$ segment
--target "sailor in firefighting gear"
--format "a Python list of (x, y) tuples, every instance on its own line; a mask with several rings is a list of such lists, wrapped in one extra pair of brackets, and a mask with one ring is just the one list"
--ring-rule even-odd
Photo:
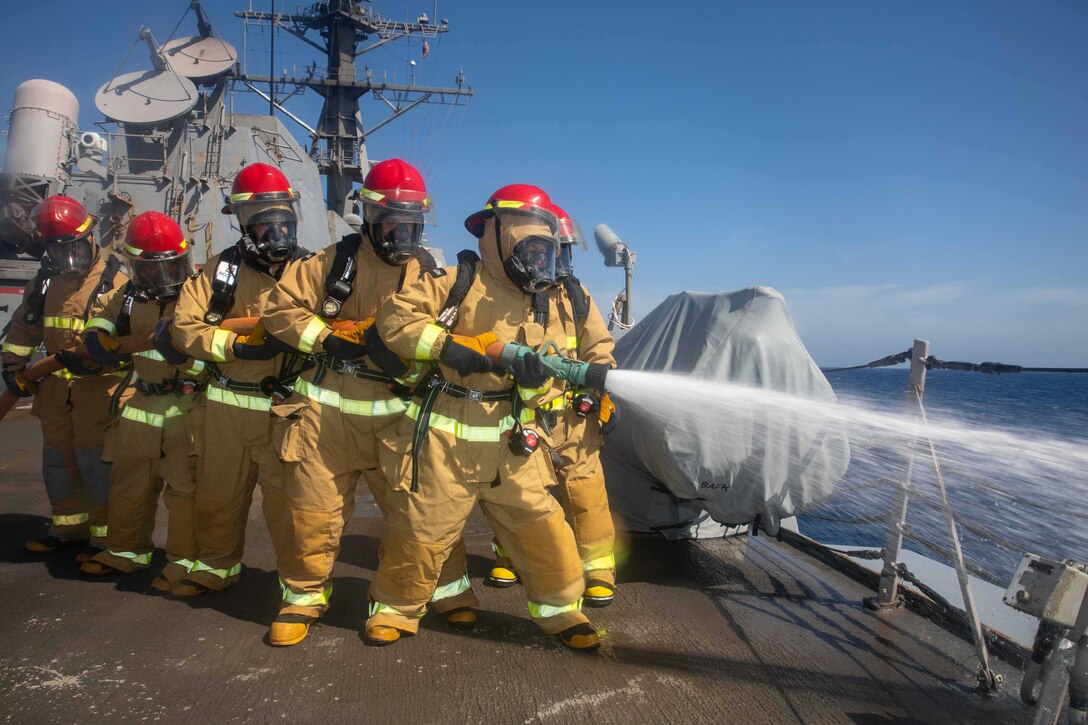
[[(325, 613), (332, 591), (332, 571), (343, 531), (353, 512), (356, 486), (360, 476), (364, 477), (381, 512), (386, 513), (389, 487), (377, 465), (380, 439), (391, 434), (405, 412), (407, 390), (367, 358), (364, 337), (381, 302), (422, 275), (444, 275), (421, 243), (425, 217), (431, 213), (431, 200), (419, 171), (400, 159), (389, 159), (372, 167), (359, 193), (363, 208), (363, 234), (347, 236), (338, 243), (291, 267), (271, 294), (263, 320), (268, 334), (302, 352), (315, 355), (320, 363), (296, 381), (294, 411), (274, 440), (288, 466), (284, 544), (278, 563), (282, 593), (281, 610), (269, 630), (269, 643), (280, 646), (296, 644), (306, 636), (309, 626)], [(470, 626), (475, 620), (475, 598), (468, 592), (467, 561), (462, 545), (447, 565), (449, 581), (439, 580), (450, 594), (433, 604), (455, 626)]]
[(389, 496), (389, 527), (380, 564), (369, 593), (371, 604), (364, 637), (372, 645), (390, 644), (404, 633), (413, 635), (438, 582), (439, 572), (477, 502), (525, 581), (531, 616), (545, 633), (558, 635), (568, 647), (590, 651), (599, 645), (598, 635), (580, 609), (584, 577), (573, 535), (548, 487), (555, 484), (555, 473), (544, 445), (549, 437), (537, 415), (537, 407), (563, 395), (563, 384), (549, 377), (538, 354), (521, 357), (507, 375), (485, 352), (496, 343), (516, 342), (536, 348), (551, 339), (564, 351), (576, 330), (558, 311), (554, 273), (558, 220), (547, 195), (537, 187), (517, 183), (496, 191), (483, 210), (466, 219), (466, 226), (478, 239), (482, 261), (463, 300), (451, 310), (446, 306), (458, 275), (426, 276), (383, 303), (376, 318), (377, 338), (402, 359), (437, 363), (421, 382), (395, 436), (384, 442), (380, 463), (394, 487)]
[(197, 555), (186, 577), (170, 588), (176, 596), (194, 596), (209, 590), (220, 591), (235, 583), (240, 575), (248, 513), (256, 482), (260, 479), (264, 514), (276, 552), (280, 550), (285, 468), (271, 442), (273, 422), (282, 407), (273, 405), (291, 396), (290, 385), (302, 365), (297, 355), (280, 353), (276, 345), (264, 337), (261, 325), (244, 336), (219, 326), (228, 319), (261, 316), (270, 292), (298, 252), (296, 231), (299, 214), (298, 196), (282, 173), (274, 167), (257, 162), (237, 172), (224, 213), (234, 214), (243, 234), (239, 242), (208, 260), (201, 273), (182, 287), (169, 335), (161, 335), (156, 348), (171, 362), (190, 356), (207, 362), (206, 405), (189, 413), (204, 418), (195, 425), (202, 430), (196, 493)]
[(105, 428), (111, 419), (111, 397), (117, 392), (125, 373), (104, 372), (100, 365), (82, 366), (73, 358), (65, 361), (84, 376), (65, 369), (35, 384), (27, 382), (21, 373), (40, 343), (51, 356), (81, 344), (85, 323), (99, 295), (125, 282), (118, 259), (102, 254), (93, 234), (95, 220), (77, 200), (59, 195), (47, 198), (34, 209), (35, 235), (46, 250), (39, 273), (26, 288), (22, 302), (13, 314), (11, 327), (2, 347), (3, 379), (7, 389), (19, 396), (35, 395), (32, 412), (41, 422), (43, 441), (43, 478), (53, 514), (49, 536), (25, 542), (27, 551), (44, 554), (70, 544), (90, 540), (91, 548), (77, 557), (80, 561), (105, 545), (110, 465), (102, 460)]
[(116, 572), (131, 573), (148, 569), (154, 548), (152, 536), (160, 491), (169, 513), (166, 553), (168, 563), (152, 583), (153, 588), (166, 592), (187, 574), (197, 555), (195, 527), (196, 457), (190, 445), (189, 411), (198, 405), (204, 362), (188, 359), (179, 369), (166, 362), (162, 355), (151, 348), (126, 357), (117, 353), (119, 339), (133, 334), (150, 339), (161, 320), (172, 318), (182, 284), (194, 274), (191, 250), (177, 222), (163, 213), (151, 211), (139, 215), (130, 223), (122, 253), (132, 277), (128, 284), (100, 298), (101, 307), (87, 324), (83, 339), (92, 358), (106, 366), (116, 366), (130, 357), (137, 375), (135, 396), (128, 400), (110, 434), (113, 440), (108, 533), (105, 550), (80, 566), (85, 574), (100, 576)]
[[(562, 505), (578, 546), (585, 577), (584, 604), (591, 606), (607, 606), (614, 599), (615, 589), (614, 527), (606, 493), (600, 451), (603, 441), (601, 430), (603, 397), (604, 415), (609, 416), (613, 410), (607, 395), (593, 390), (568, 389), (565, 395), (556, 399), (541, 412), (553, 422), (553, 458), (559, 484), (552, 490)], [(572, 356), (584, 362), (616, 366), (613, 355), (614, 341), (599, 310), (588, 293), (573, 273), (572, 256), (574, 244), (586, 245), (579, 226), (557, 205), (560, 228), (559, 235), (560, 249), (556, 265), (560, 314), (574, 326), (577, 335), (567, 342)], [(493, 545), (497, 557), (486, 581), (492, 586), (505, 587), (518, 582), (517, 571), (497, 540)]]

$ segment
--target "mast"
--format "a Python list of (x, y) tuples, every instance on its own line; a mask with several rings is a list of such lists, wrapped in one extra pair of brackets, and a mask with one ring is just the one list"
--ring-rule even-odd
[[(363, 54), (397, 40), (414, 36), (432, 38), (449, 30), (445, 18), (437, 25), (423, 12), (414, 23), (386, 20), (371, 5), (370, 0), (328, 0), (314, 4), (295, 14), (246, 10), (235, 14), (247, 22), (270, 26), (273, 37), (278, 27), (325, 54), (327, 66), (322, 70), (311, 66), (304, 76), (251, 75), (243, 71), (235, 77), (242, 84), (269, 85), (269, 98), (276, 98), (275, 85), (312, 89), (324, 98), (320, 119), (312, 135), (311, 155), (326, 178), (326, 208), (343, 216), (347, 211), (348, 199), (353, 183), (361, 182), (369, 168), (365, 146), (367, 136), (422, 103), (457, 105), (474, 94), (472, 89), (464, 86), (463, 74), (458, 73), (456, 88), (393, 84), (380, 80), (368, 67), (361, 78), (357, 76), (356, 59)], [(392, 114), (368, 129), (363, 128), (359, 99), (369, 92), (391, 109)]]

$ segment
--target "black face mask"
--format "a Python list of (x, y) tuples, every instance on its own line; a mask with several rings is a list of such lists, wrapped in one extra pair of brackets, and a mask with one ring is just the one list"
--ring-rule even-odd
[(544, 237), (530, 236), (518, 242), (514, 247), (510, 256), (503, 261), (504, 268), (509, 278), (520, 286), (522, 290), (530, 294), (544, 291), (556, 285), (555, 262), (555, 245), (553, 240)]
[(72, 278), (79, 278), (84, 276), (93, 265), (97, 257), (97, 246), (88, 236), (69, 242), (48, 244), (46, 250), (49, 266), (62, 276)]
[(368, 234), (378, 255), (387, 263), (393, 265), (403, 265), (419, 255), (421, 250), (422, 224), (406, 222), (398, 223), (387, 233), (382, 235), (382, 225), (379, 221), (368, 225)]
[(279, 221), (270, 223), (259, 238), (255, 237), (255, 225), (249, 225), (246, 229), (246, 236), (250, 243), (253, 253), (262, 261), (272, 265), (288, 261), (294, 254), (297, 248), (296, 223), (292, 221)]

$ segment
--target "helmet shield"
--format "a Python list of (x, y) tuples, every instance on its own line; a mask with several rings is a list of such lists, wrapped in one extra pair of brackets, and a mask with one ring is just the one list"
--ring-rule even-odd
[(153, 258), (148, 255), (137, 257), (126, 254), (127, 261), (134, 285), (151, 296), (159, 300), (170, 299), (177, 296), (181, 286), (193, 273), (192, 256), (190, 252), (179, 255), (163, 255), (159, 258)]
[(77, 239), (63, 242), (59, 241), (54, 241), (46, 245), (46, 256), (51, 267), (64, 277), (77, 278), (84, 276), (91, 268), (97, 256), (97, 246), (88, 234)]

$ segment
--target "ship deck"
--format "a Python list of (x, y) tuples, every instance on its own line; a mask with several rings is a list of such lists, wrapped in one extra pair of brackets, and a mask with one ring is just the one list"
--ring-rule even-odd
[[(468, 633), (450, 631), (434, 618), (425, 618), (419, 635), (382, 649), (368, 648), (358, 636), (383, 525), (372, 506), (361, 505), (345, 534), (330, 613), (302, 644), (279, 650), (264, 643), (266, 628), (277, 610), (278, 591), (270, 543), (257, 504), (252, 508), (243, 578), (234, 589), (186, 601), (157, 595), (148, 585), (163, 556), (159, 549), (152, 572), (90, 580), (79, 573), (68, 550), (41, 557), (23, 552), (23, 540), (44, 534), (48, 510), (40, 478), (40, 433), (26, 410), (16, 410), (4, 420), (0, 494), (0, 572), (6, 608), (0, 624), (0, 714), (6, 722), (271, 722), (474, 722), (545, 723), (718, 722), (736, 720), (753, 723), (1009, 723), (1026, 721), (1029, 711), (1015, 699), (1020, 675), (999, 662), (1009, 695), (985, 701), (971, 691), (976, 660), (970, 646), (907, 610), (877, 617), (862, 607), (865, 588), (795, 549), (767, 537), (679, 542), (638, 539), (628, 543), (620, 575), (620, 592), (613, 606), (588, 612), (605, 637), (599, 654), (570, 653), (528, 621), (522, 587), (496, 591), (478, 584), (490, 564), (487, 522), (474, 519), (466, 532), (471, 571), (481, 603), (480, 624)], [(161, 513), (155, 541), (161, 543), (165, 528)]]

